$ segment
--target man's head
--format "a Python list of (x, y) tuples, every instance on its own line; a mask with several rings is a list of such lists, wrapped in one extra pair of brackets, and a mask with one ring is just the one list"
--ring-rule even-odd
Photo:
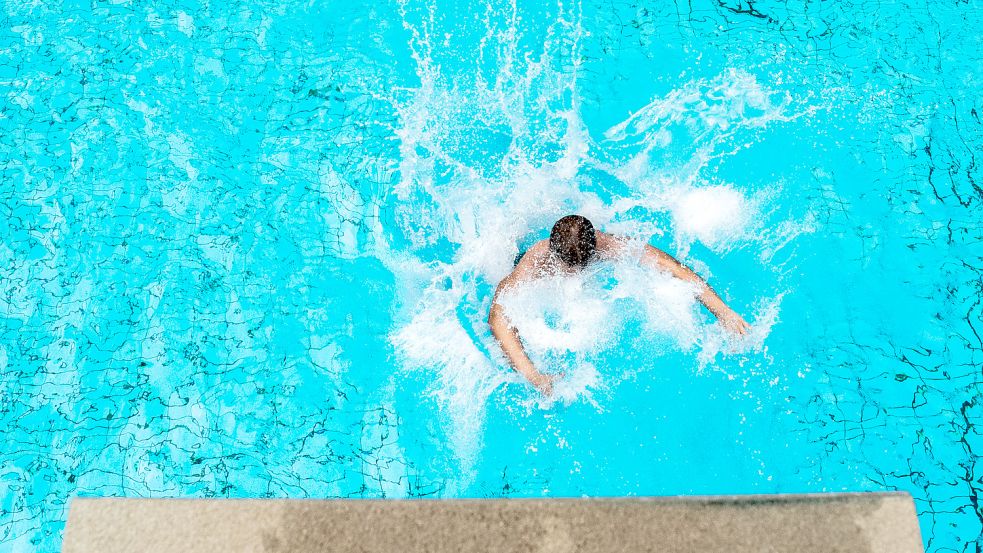
[(593, 226), (589, 220), (579, 215), (568, 215), (558, 220), (553, 227), (549, 239), (550, 251), (566, 264), (571, 267), (582, 268), (594, 257), (596, 249), (596, 238)]

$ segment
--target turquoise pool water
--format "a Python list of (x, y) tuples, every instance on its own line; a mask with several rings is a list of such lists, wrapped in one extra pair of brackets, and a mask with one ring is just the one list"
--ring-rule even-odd
[[(320, 497), (516, 497), (906, 490), (914, 496), (928, 552), (981, 551), (981, 474), (983, 226), (980, 2), (766, 1), (474, 3), (114, 2), (7, 2), (0, 17), (0, 425), (0, 550), (58, 550), (71, 496)], [(484, 322), (492, 291), (520, 249), (545, 236), (553, 221), (571, 211), (589, 216), (598, 227), (664, 248), (699, 270), (754, 327), (745, 342), (729, 340), (674, 282), (626, 263), (601, 265), (579, 278), (545, 280), (510, 298), (509, 310), (541, 369), (568, 373), (552, 402), (543, 401), (506, 368)]]

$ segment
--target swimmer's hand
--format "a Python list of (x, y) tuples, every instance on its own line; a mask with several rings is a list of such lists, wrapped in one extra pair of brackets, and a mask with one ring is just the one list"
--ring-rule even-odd
[(546, 397), (550, 397), (553, 393), (554, 383), (564, 377), (564, 373), (552, 374), (541, 373), (537, 372), (534, 376), (529, 377), (529, 381)]
[(746, 336), (750, 330), (750, 326), (741, 316), (731, 309), (729, 309), (718, 317), (719, 322), (729, 331), (734, 334), (741, 337)]

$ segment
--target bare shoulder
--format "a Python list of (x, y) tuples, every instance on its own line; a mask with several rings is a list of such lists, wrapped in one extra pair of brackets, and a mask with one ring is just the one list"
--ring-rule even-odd
[(627, 237), (611, 234), (604, 232), (595, 230), (596, 242), (596, 248), (599, 255), (606, 258), (614, 258), (624, 253), (625, 248), (629, 241)]
[(516, 270), (528, 270), (532, 271), (543, 267), (549, 255), (549, 240), (545, 239), (536, 242), (526, 250), (516, 267)]
[(549, 249), (549, 239), (543, 239), (534, 243), (527, 251), (527, 253), (531, 253), (537, 258), (545, 257), (548, 253)]
[(499, 283), (499, 288), (504, 288), (515, 284), (520, 281), (533, 279), (536, 275), (540, 273), (545, 266), (548, 259), (549, 249), (549, 244), (548, 240), (540, 240), (527, 249), (509, 275)]

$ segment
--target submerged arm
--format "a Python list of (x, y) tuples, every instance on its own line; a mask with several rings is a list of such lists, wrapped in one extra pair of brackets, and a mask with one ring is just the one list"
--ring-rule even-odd
[(499, 343), (513, 368), (525, 377), (531, 383), (545, 395), (549, 396), (552, 392), (554, 376), (545, 374), (538, 371), (524, 350), (517, 331), (505, 315), (502, 307), (498, 302), (499, 295), (505, 290), (516, 284), (531, 274), (534, 263), (533, 258), (535, 254), (532, 247), (523, 258), (513, 272), (500, 282), (496, 290), (490, 309), (488, 320), (493, 335)]

